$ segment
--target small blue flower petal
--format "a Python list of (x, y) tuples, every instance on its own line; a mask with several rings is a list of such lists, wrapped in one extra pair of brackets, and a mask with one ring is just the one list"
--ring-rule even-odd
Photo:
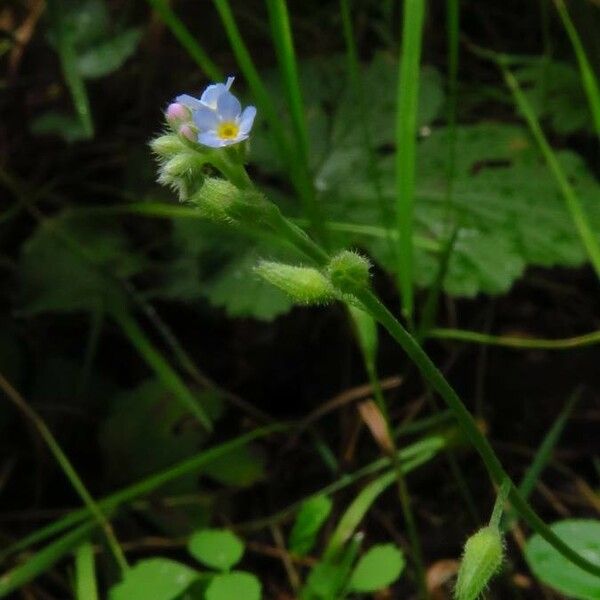
[(212, 131), (204, 131), (199, 133), (198, 138), (198, 142), (203, 145), (214, 148), (218, 148), (223, 146), (223, 140), (217, 136), (216, 132), (211, 130)]
[(236, 144), (248, 139), (248, 135), (239, 134), (236, 138), (230, 139), (224, 139), (218, 136), (218, 134), (214, 131), (207, 131), (199, 133), (198, 137), (198, 142), (203, 145), (214, 148), (220, 148)]
[(193, 122), (200, 131), (213, 130), (215, 129), (218, 123), (218, 118), (216, 112), (209, 107), (201, 105), (198, 109), (194, 110), (192, 114)]
[(191, 110), (196, 110), (202, 106), (201, 102), (197, 99), (187, 94), (183, 94), (176, 97), (175, 101), (183, 105)]
[(200, 99), (201, 104), (211, 109), (216, 110), (219, 97), (225, 92), (228, 92), (225, 84), (220, 83), (207, 86)]
[(249, 133), (252, 128), (253, 124), (257, 111), (256, 107), (252, 106), (247, 106), (244, 110), (241, 115), (239, 124), (240, 128), (240, 133), (245, 135)]
[(219, 96), (217, 103), (217, 113), (220, 119), (224, 121), (235, 121), (240, 116), (241, 110), (241, 105), (238, 99), (228, 91), (226, 91)]

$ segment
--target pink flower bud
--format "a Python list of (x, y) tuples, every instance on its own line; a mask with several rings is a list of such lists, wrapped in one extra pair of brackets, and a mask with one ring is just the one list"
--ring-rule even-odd
[(178, 132), (180, 136), (184, 137), (193, 142), (197, 142), (197, 135), (193, 128), (189, 124), (185, 124), (180, 127)]
[(169, 123), (174, 124), (178, 122), (186, 121), (190, 119), (190, 112), (184, 105), (175, 102), (169, 105), (166, 111), (166, 118)]

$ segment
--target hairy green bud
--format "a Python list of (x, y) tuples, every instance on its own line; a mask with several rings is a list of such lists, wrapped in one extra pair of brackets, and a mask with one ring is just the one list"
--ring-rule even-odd
[(235, 202), (240, 200), (241, 194), (240, 190), (232, 184), (223, 179), (215, 178), (205, 178), (203, 185), (195, 194), (190, 197), (189, 201), (196, 206), (204, 217), (212, 221), (229, 223), (234, 220), (231, 215), (231, 209)]
[(276, 262), (262, 261), (255, 269), (256, 273), (270, 283), (282, 290), (298, 303), (306, 305), (321, 304), (326, 303), (335, 299), (335, 291), (329, 280), (318, 269), (307, 267), (300, 267)]
[(503, 541), (499, 529), (494, 526), (488, 526), (481, 529), (469, 538), (466, 542), (455, 589), (455, 600), (476, 600), (485, 589), (489, 581), (502, 565), (504, 552)]
[(354, 294), (369, 287), (370, 283), (370, 271), (371, 265), (368, 259), (355, 252), (346, 250), (339, 253), (331, 259), (327, 269), (328, 274), (332, 284), (342, 292), (346, 294)]
[(161, 174), (164, 173), (166, 177), (173, 178), (193, 176), (196, 172), (201, 171), (206, 163), (206, 159), (200, 154), (189, 151), (185, 151), (177, 154), (164, 163), (161, 168)]
[(185, 151), (187, 149), (185, 144), (178, 135), (172, 134), (167, 134), (159, 136), (150, 142), (150, 146), (155, 155), (160, 159), (167, 160), (180, 153)]

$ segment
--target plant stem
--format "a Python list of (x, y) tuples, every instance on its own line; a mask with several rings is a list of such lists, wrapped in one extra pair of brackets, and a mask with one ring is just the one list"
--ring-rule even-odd
[[(563, 556), (587, 572), (600, 576), (600, 566), (591, 562), (573, 550), (554, 533), (528, 504), (506, 472), (488, 441), (480, 431), (474, 419), (457, 394), (418, 343), (369, 288), (354, 293), (364, 310), (387, 330), (403, 349), (432, 388), (436, 390), (454, 414), (459, 426), (481, 457), (492, 480), (500, 486), (507, 478), (510, 486), (509, 498), (513, 506), (526, 522)], [(328, 254), (301, 230), (286, 219), (278, 210), (275, 226), (300, 251), (320, 265), (325, 266), (329, 260)]]
[(600, 576), (600, 566), (589, 561), (573, 550), (558, 537), (533, 510), (523, 498), (505, 471), (489, 443), (479, 430), (475, 421), (456, 393), (427, 355), (413, 338), (370, 290), (365, 290), (357, 296), (367, 311), (386, 328), (391, 335), (402, 347), (421, 372), (425, 378), (442, 397), (455, 416), (461, 428), (481, 457), (491, 478), (500, 486), (507, 478), (510, 486), (509, 499), (515, 508), (530, 526), (558, 551), (573, 563), (590, 573)]
[(500, 487), (498, 492), (490, 519), (489, 523), (489, 527), (500, 528), (500, 522), (502, 515), (504, 511), (504, 505), (507, 499), (510, 489), (510, 481), (506, 478)]

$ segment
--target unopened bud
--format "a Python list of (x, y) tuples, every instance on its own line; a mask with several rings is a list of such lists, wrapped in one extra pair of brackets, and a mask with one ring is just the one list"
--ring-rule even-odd
[(183, 177), (188, 177), (193, 174), (196, 170), (202, 169), (206, 162), (203, 156), (194, 152), (181, 152), (170, 159), (164, 164), (163, 169), (164, 173), (170, 178)]
[(173, 134), (165, 134), (158, 137), (151, 141), (150, 144), (152, 151), (161, 159), (167, 159), (172, 157), (181, 152), (186, 150), (186, 146), (178, 136)]
[(370, 281), (370, 271), (371, 265), (368, 259), (355, 252), (346, 250), (339, 253), (332, 258), (327, 268), (327, 271), (332, 284), (341, 291), (346, 294), (353, 294), (368, 288)]
[(225, 180), (217, 178), (206, 178), (202, 186), (189, 200), (193, 204), (199, 209), (199, 213), (204, 217), (212, 221), (230, 223), (235, 220), (230, 215), (232, 205), (239, 199), (241, 192), (232, 184)]
[(181, 126), (178, 131), (179, 135), (183, 137), (192, 142), (197, 142), (197, 133), (195, 129), (191, 125), (186, 123)]
[(181, 104), (176, 102), (170, 104), (167, 109), (165, 113), (166, 119), (170, 125), (175, 126), (180, 123), (190, 120), (191, 114), (188, 108)]
[(262, 261), (255, 269), (256, 273), (269, 282), (283, 291), (298, 303), (307, 305), (327, 303), (335, 298), (335, 291), (329, 280), (319, 270), (312, 268), (294, 266), (276, 262)]
[(504, 551), (502, 538), (499, 529), (495, 526), (488, 526), (481, 529), (469, 538), (466, 542), (455, 589), (455, 600), (476, 600), (484, 590), (492, 577), (502, 565)]

